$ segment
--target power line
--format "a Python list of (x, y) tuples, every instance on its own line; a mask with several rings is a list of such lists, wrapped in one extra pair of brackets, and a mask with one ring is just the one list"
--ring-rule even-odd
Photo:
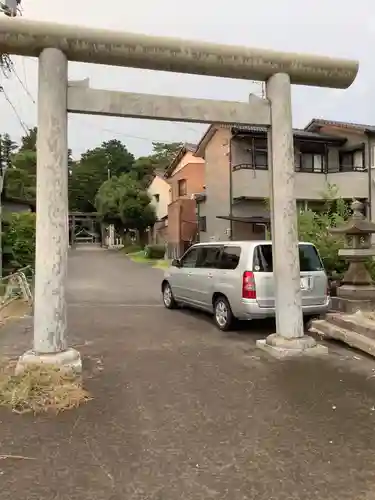
[[(147, 137), (138, 136), (124, 133), (116, 130), (100, 127), (90, 124), (92, 126), (98, 130), (111, 133), (117, 135), (131, 139), (142, 140), (149, 142), (162, 142), (170, 144), (181, 141), (173, 140), (175, 141), (168, 140), (164, 140)], [(36, 105), (36, 101), (33, 96), (29, 90), (26, 81), (25, 84), (17, 72), (13, 64), (12, 63), (11, 71), (13, 72), (26, 94), (34, 105)], [(180, 124), (182, 125), (196, 134), (201, 134), (201, 132), (183, 123)], [(24, 67), (25, 81), (26, 79), (26, 72)], [(22, 120), (19, 118), (20, 122)], [(24, 61), (24, 58), (21, 59)]]
[(105, 132), (113, 133), (114, 134), (133, 139), (142, 140), (149, 142), (162, 142), (168, 144), (170, 144), (178, 142), (183, 142), (185, 141), (171, 140), (165, 140), (147, 137), (136, 136), (127, 134), (111, 129), (104, 128), (96, 126), (91, 124), (91, 126), (92, 126), (98, 130)]
[(25, 133), (27, 134), (29, 133), (29, 129), (25, 124), (18, 113), (16, 108), (8, 96), (3, 86), (0, 85), (0, 93), (2, 93), (7, 101), (11, 107), (19, 122)]
[[(23, 69), (24, 78), (25, 82), (24, 83), (15, 70), (14, 64), (12, 69), (16, 77), (33, 104), (36, 104), (36, 101), (32, 95), (29, 91), (27, 83), (25, 64), (25, 57), (22, 57)], [(142, 137), (126, 135), (112, 130), (106, 129), (100, 129), (104, 131), (106, 130), (113, 133), (117, 133), (120, 135), (125, 135), (128, 137), (142, 140), (146, 140), (148, 141), (153, 139), (146, 138)], [(202, 133), (200, 131), (182, 122), (180, 125), (183, 125), (186, 129), (198, 134)], [(37, 60), (33, 58), (28, 58), (29, 61), (37, 62)], [(177, 142), (175, 141), (153, 141), (156, 142)]]
[(30, 99), (33, 103), (33, 104), (37, 104), (35, 100), (29, 91), (27, 87), (27, 83), (24, 83), (20, 77), (19, 76), (13, 64), (12, 71), (21, 85), (23, 89), (26, 93)]

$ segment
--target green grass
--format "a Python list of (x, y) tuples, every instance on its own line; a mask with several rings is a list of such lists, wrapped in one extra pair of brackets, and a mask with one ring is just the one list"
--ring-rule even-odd
[(169, 267), (169, 261), (168, 261), (161, 259), (152, 259), (145, 257), (144, 252), (145, 251), (140, 251), (136, 252), (127, 254), (130, 259), (134, 262), (152, 265), (152, 267), (160, 269), (165, 269)]
[(163, 270), (168, 268), (170, 266), (170, 262), (168, 260), (164, 260), (163, 259), (159, 260), (156, 260), (155, 264), (153, 266), (154, 268), (161, 269)]
[(139, 253), (142, 251), (142, 247), (138, 245), (134, 244), (126, 246), (125, 246), (120, 250), (123, 252), (127, 254)]

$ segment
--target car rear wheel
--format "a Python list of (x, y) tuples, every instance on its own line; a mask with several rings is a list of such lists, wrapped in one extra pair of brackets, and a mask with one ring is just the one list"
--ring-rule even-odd
[(163, 287), (163, 302), (166, 308), (169, 309), (174, 309), (178, 306), (175, 300), (169, 283), (165, 283)]
[(214, 305), (214, 320), (217, 327), (222, 331), (227, 331), (231, 329), (234, 323), (234, 317), (230, 305), (228, 301), (224, 296), (220, 296), (215, 300)]

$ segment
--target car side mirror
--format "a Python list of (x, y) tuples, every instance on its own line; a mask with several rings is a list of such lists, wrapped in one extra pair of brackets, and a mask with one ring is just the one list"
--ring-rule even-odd
[(180, 260), (178, 259), (173, 259), (171, 263), (172, 266), (179, 268), (181, 265)]

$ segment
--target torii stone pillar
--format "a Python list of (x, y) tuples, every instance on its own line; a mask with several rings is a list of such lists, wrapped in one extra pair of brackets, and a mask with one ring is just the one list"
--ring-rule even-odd
[(40, 362), (63, 365), (81, 372), (81, 359), (77, 350), (67, 348), (66, 335), (67, 327), (66, 296), (67, 263), (69, 242), (68, 205), (68, 153), (67, 120), (68, 61), (63, 52), (54, 48), (45, 48), (39, 56), (38, 115), (37, 159), (37, 199), (35, 283), (34, 304), (34, 336), (33, 349), (25, 353), (18, 362), (18, 372), (27, 364)]
[(266, 86), (267, 96), (271, 106), (271, 124), (268, 143), (271, 147), (269, 152), (270, 194), (272, 221), (271, 222), (273, 249), (273, 267), (276, 313), (276, 333), (268, 336), (266, 340), (258, 340), (256, 344), (277, 357), (283, 357), (307, 352), (311, 354), (323, 354), (328, 352), (327, 347), (317, 344), (313, 338), (304, 334), (304, 325), (301, 304), (300, 271), (299, 261), (297, 215), (296, 201), (294, 193), (294, 150), (292, 125), (291, 84), (289, 74), (277, 73), (268, 79)]

